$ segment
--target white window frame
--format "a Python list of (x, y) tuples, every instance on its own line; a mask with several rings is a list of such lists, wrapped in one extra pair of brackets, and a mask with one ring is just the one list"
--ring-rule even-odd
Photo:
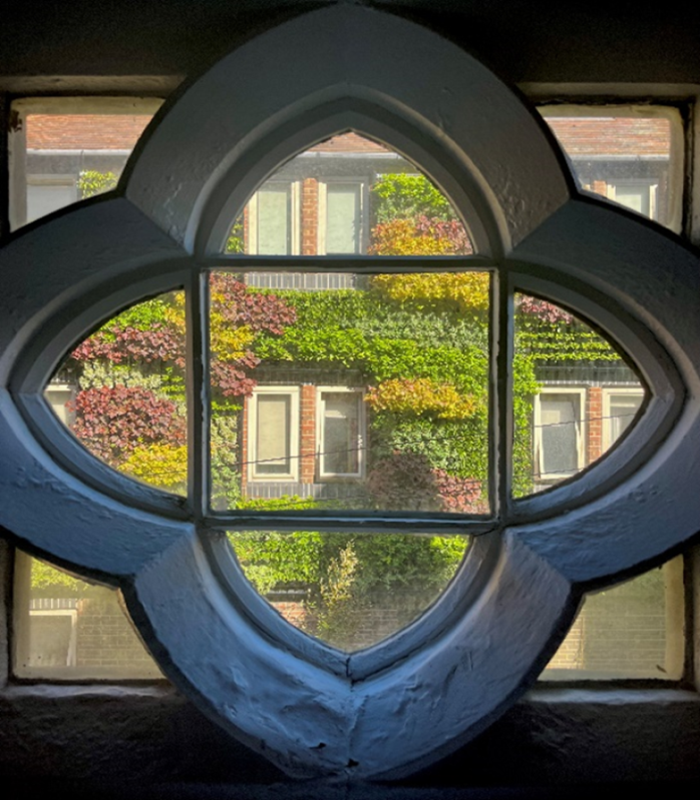
[[(547, 385), (534, 398), (534, 424), (535, 434), (533, 438), (534, 449), (535, 481), (536, 485), (546, 487), (563, 480), (574, 478), (579, 471), (586, 466), (586, 445), (587, 427), (585, 422), (587, 393), (585, 388), (565, 386)], [(544, 472), (543, 417), (542, 400), (553, 395), (567, 395), (578, 398), (578, 418), (576, 428), (576, 472), (568, 473), (548, 473)]]
[[(654, 220), (658, 219), (657, 205), (658, 187), (658, 183), (651, 179), (620, 179), (607, 183), (607, 198), (616, 202), (626, 208)], [(648, 211), (643, 210), (639, 212), (632, 208), (622, 201), (617, 199), (617, 192), (623, 188), (632, 189), (639, 189), (639, 192), (644, 198), (648, 207)]]
[[(613, 397), (624, 397), (624, 396), (640, 398), (643, 403), (645, 392), (643, 387), (618, 387), (610, 386), (602, 388), (602, 403), (603, 415), (602, 438), (602, 445), (603, 453), (607, 452), (618, 439), (612, 437), (611, 426), (611, 402)], [(633, 420), (631, 420), (628, 429), (633, 424)]]
[[(696, 374), (687, 350), (698, 341), (688, 327), (696, 317), (700, 283), (695, 256), (671, 237), (578, 196), (549, 141), (520, 99), (481, 65), (439, 37), (403, 20), (343, 4), (297, 18), (245, 45), (182, 94), (177, 114), (164, 115), (134, 166), (122, 194), (79, 209), (12, 241), (0, 254), (3, 270), (24, 259), (34, 290), (17, 305), (13, 325), (0, 328), (11, 349), (7, 404), (0, 406), (0, 433), (8, 442), (0, 469), (9, 492), (0, 521), (35, 547), (88, 576), (114, 576), (168, 672), (210, 715), (294, 775), (369, 778), (402, 777), (436, 760), (481, 731), (528, 687), (543, 659), (571, 621), (583, 586), (607, 583), (657, 561), (694, 535), (700, 499), (691, 489), (686, 467), (700, 439), (700, 410), (684, 400), (684, 388)], [(473, 552), (498, 535), (498, 566), (478, 599), (461, 593), (474, 575), (472, 557), (425, 619), (374, 651), (342, 658), (257, 618), (261, 603), (237, 577), (228, 588), (241, 602), (228, 603), (203, 552), (209, 533), (214, 551), (224, 525), (272, 524), (260, 515), (206, 518), (200, 468), (194, 470), (191, 507), (161, 504), (139, 487), (88, 474), (95, 464), (46, 418), (49, 410), (36, 396), (61, 353), (102, 318), (173, 279), (165, 270), (134, 280), (134, 251), (176, 261), (181, 279), (187, 252), (198, 266), (188, 274), (188, 308), (196, 320), (201, 304), (200, 264), (218, 263), (230, 219), (205, 203), (213, 174), (188, 173), (176, 198), (160, 165), (176, 154), (182, 167), (201, 163), (201, 152), (227, 154), (217, 187), (240, 205), (273, 166), (308, 143), (350, 126), (386, 141), (400, 135), (406, 155), (426, 167), (476, 229), (477, 262), (498, 270), (506, 290), (493, 384), (498, 390), (498, 434), (508, 430), (509, 308), (514, 291), (531, 291), (586, 315), (640, 363), (653, 392), (648, 412), (622, 446), (576, 482), (508, 506), (494, 528), (481, 528)], [(669, 263), (688, 284), (672, 310), (660, 301)], [(203, 396), (193, 393), (194, 464), (202, 465)], [(66, 244), (48, 266), (32, 262), (23, 248), (49, 246), (59, 233)], [(634, 279), (628, 282), (612, 240), (637, 244)], [(363, 63), (358, 67), (343, 48), (315, 49), (319, 36), (334, 42), (362, 41)], [(672, 519), (654, 504), (639, 504), (652, 485), (655, 492), (669, 492), (678, 502)], [(93, 252), (103, 253), (102, 270), (89, 294), (81, 283)], [(341, 98), (333, 110), (309, 122), (309, 98)], [(278, 120), (292, 124), (282, 154), (266, 136)], [(434, 85), (444, 86), (439, 121), (450, 121), (450, 147), (435, 120)], [(303, 58), (294, 81), (280, 82), (278, 63)], [(494, 436), (504, 473), (509, 469), (508, 436)], [(107, 518), (119, 536), (96, 539), (93, 532)], [(360, 523), (386, 531), (397, 521), (371, 518)], [(221, 124), (202, 126), (202, 112), (215, 108)], [(611, 541), (609, 521), (614, 513), (627, 519)], [(200, 366), (201, 327), (194, 326), (192, 348)], [(106, 225), (120, 229), (128, 221), (131, 237), (107, 236)], [(1, 321), (17, 299), (0, 294)], [(80, 312), (75, 316), (58, 315), (57, 299)], [(392, 126), (385, 121), (398, 107), (411, 109)], [(242, 67), (251, 62), (258, 66), (241, 82)], [(425, 520), (403, 519), (416, 532)], [(635, 327), (638, 307), (649, 324)], [(255, 682), (264, 692), (237, 691)], [(380, 113), (364, 102), (368, 94), (378, 103)], [(232, 85), (242, 102), (228, 103)], [(49, 506), (55, 525), (42, 524)], [(280, 56), (273, 65), (265, 56), (272, 49)], [(596, 294), (600, 283), (606, 287), (605, 303)], [(248, 172), (235, 174), (236, 158)], [(200, 645), (207, 658), (191, 657)], [(485, 184), (489, 197), (473, 192)], [(282, 515), (275, 526), (293, 524)], [(409, 54), (423, 52), (420, 64)]]
[[(316, 447), (319, 480), (340, 479), (362, 479), (365, 474), (367, 435), (366, 409), (364, 400), (365, 392), (363, 388), (328, 386), (318, 386), (316, 394), (316, 416), (317, 420)], [(358, 468), (356, 472), (342, 473), (337, 473), (325, 470), (324, 465), (325, 439), (325, 407), (324, 394), (329, 392), (338, 393), (345, 393), (357, 396), (358, 412), (358, 433), (357, 438)]]
[(368, 191), (366, 181), (360, 178), (350, 176), (346, 178), (326, 176), (318, 181), (318, 228), (317, 251), (319, 255), (327, 255), (327, 238), (328, 186), (343, 184), (356, 186), (359, 210), (358, 229), (356, 233), (356, 249), (351, 253), (339, 255), (361, 254), (366, 252), (368, 237)]
[[(298, 386), (280, 385), (257, 386), (246, 402), (246, 408), (249, 414), (248, 425), (248, 458), (248, 480), (255, 483), (264, 482), (295, 482), (299, 480), (299, 470), (300, 456), (299, 452), (300, 404), (300, 392)], [(258, 399), (266, 395), (285, 395), (289, 397), (289, 457), (290, 471), (283, 473), (268, 473), (258, 470), (257, 445)]]
[(44, 395), (53, 412), (60, 421), (69, 428), (73, 422), (74, 412), (67, 408), (68, 404), (74, 401), (76, 393), (75, 386), (68, 383), (51, 381), (47, 386)]
[(275, 255), (300, 255), (300, 182), (280, 180), (271, 180), (261, 187), (251, 198), (247, 207), (247, 219), (248, 231), (247, 252), (252, 255), (257, 255), (259, 251), (258, 215), (259, 193), (267, 187), (274, 185), (289, 187), (289, 219), (288, 252)]

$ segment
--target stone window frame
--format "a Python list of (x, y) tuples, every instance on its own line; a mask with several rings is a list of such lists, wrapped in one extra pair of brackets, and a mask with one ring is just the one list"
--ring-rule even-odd
[[(371, 753), (365, 749), (369, 746), (369, 741), (360, 735), (360, 740), (364, 742), (365, 748), (356, 744), (367, 758), (367, 762), (362, 762), (362, 769), (352, 772), (358, 776), (393, 776), (405, 774), (420, 765), (434, 760), (463, 741), (465, 737), (475, 735), (479, 726), (500, 712), (497, 706), (489, 711), (482, 706), (477, 711), (478, 721), (473, 717), (474, 709), (470, 710), (471, 720), (466, 722), (462, 719), (452, 730), (452, 734), (447, 741), (441, 738), (445, 722), (444, 716), (437, 721), (440, 725), (440, 732), (430, 729), (432, 749), (427, 750), (416, 749), (415, 743), (409, 743), (408, 752), (397, 753), (395, 748), (380, 748), (377, 757), (383, 757), (383, 767), (372, 761)], [(495, 220), (495, 224), (510, 242), (519, 244), (518, 256), (527, 264), (532, 260), (557, 263), (557, 257), (551, 249), (552, 241), (548, 248), (547, 243), (532, 240), (532, 227), (539, 225), (551, 214), (557, 214), (569, 201), (561, 195), (560, 201), (551, 202), (553, 198), (545, 195), (535, 196), (519, 219), (509, 213), (506, 205), (504, 216)], [(616, 458), (614, 453), (604, 468), (596, 470), (595, 479), (588, 480), (589, 476), (582, 480), (576, 490), (570, 491), (570, 487), (559, 493), (557, 500), (560, 509), (571, 501), (583, 503), (580, 492), (591, 489), (590, 484), (595, 483), (596, 489), (593, 494), (598, 501), (603, 501), (606, 491), (614, 485), (616, 478), (626, 480), (631, 477), (624, 469), (624, 462), (629, 458), (631, 453), (636, 453), (638, 457), (644, 448), (641, 446), (650, 430), (657, 429), (652, 439), (654, 446), (658, 447), (663, 435), (669, 431), (668, 425), (662, 425), (664, 415), (659, 416), (649, 412), (645, 425), (642, 420), (634, 448), (627, 442), (626, 452), (623, 458)], [(66, 549), (59, 554), (54, 551), (63, 549), (61, 545), (57, 546), (51, 544), (38, 532), (31, 533), (32, 520), (21, 515), (16, 517), (10, 522), (21, 530), (20, 538), (25, 536), (31, 539), (34, 547), (39, 551), (52, 552), (67, 563), (77, 564), (81, 570), (87, 573), (100, 574), (103, 555), (87, 558), (79, 554), (76, 544), (85, 535), (84, 526), (76, 525), (73, 542), (66, 543)], [(269, 734), (262, 739), (265, 748), (280, 764), (293, 774), (317, 774), (324, 771), (324, 765), (330, 765), (331, 772), (337, 769), (340, 763), (337, 751), (322, 754), (327, 757), (315, 760), (315, 755), (302, 750), (306, 758), (299, 762), (293, 754), (288, 753), (285, 759), (277, 748), (289, 746), (291, 741), (282, 732), (277, 739)], [(513, 277), (517, 276), (517, 287), (547, 296), (571, 306), (577, 308), (576, 297), (579, 292), (585, 297), (590, 294), (579, 286), (577, 291), (571, 291), (569, 286), (563, 287), (559, 281), (548, 279), (548, 270), (546, 268), (535, 273), (513, 271)], [(153, 607), (156, 597), (150, 593), (147, 580), (140, 586), (128, 579), (125, 572), (126, 564), (117, 558), (112, 564), (111, 569), (115, 579), (115, 583), (121, 587), (133, 612), (137, 610), (137, 621), (143, 623), (148, 609)], [(605, 559), (605, 576), (598, 575), (595, 580), (608, 580), (628, 570), (632, 570), (643, 561), (653, 558), (658, 558), (658, 549), (655, 549), (656, 555), (649, 555), (649, 541), (637, 541), (633, 548), (634, 552), (630, 561), (630, 553), (626, 551), (630, 544), (618, 545)], [(130, 285), (128, 292), (118, 281), (115, 293), (108, 298), (103, 298), (103, 292), (95, 292), (92, 296), (94, 303), (89, 315), (93, 321), (96, 314), (105, 316), (128, 295), (140, 292), (143, 294), (154, 291), (163, 284), (163, 272), (156, 271), (155, 277), (153, 272), (138, 283)], [(183, 274), (173, 270), (173, 265), (181, 263), (181, 253), (166, 240), (160, 239), (153, 234), (147, 236), (145, 231), (139, 231), (137, 222), (132, 228), (142, 236), (137, 244), (142, 249), (148, 240), (153, 248), (157, 248), (160, 260), (170, 258), (168, 273), (169, 278)], [(558, 568), (566, 577), (564, 582), (572, 581), (580, 586), (585, 586), (588, 580), (594, 580), (591, 567), (584, 564), (574, 564), (568, 561), (566, 553), (559, 553)], [(90, 230), (89, 223), (95, 219), (97, 204), (89, 204), (73, 215), (66, 215), (59, 228), (65, 228), (65, 232), (77, 234), (81, 231)], [(195, 244), (193, 230), (182, 226), (182, 220), (169, 220), (174, 224), (164, 226), (170, 237), (182, 243), (186, 249)], [(597, 319), (604, 328), (614, 334), (619, 332), (618, 340), (626, 338), (613, 318), (601, 311), (593, 314), (594, 302), (590, 296), (592, 305), (587, 301), (582, 304), (585, 308), (584, 313), (590, 310), (590, 315)], [(521, 509), (525, 507), (525, 513), (520, 522), (522, 523), (526, 514), (533, 521), (548, 508), (556, 512), (557, 504), (550, 500), (543, 504), (537, 497), (530, 502), (521, 505)], [(572, 205), (570, 209), (574, 217), (581, 214), (595, 227), (601, 223), (595, 205), (586, 202)], [(147, 497), (134, 497), (133, 487), (126, 486), (114, 487), (114, 495), (117, 500), (119, 491), (123, 491), (131, 497), (136, 506), (153, 508), (155, 499)], [(305, 725), (303, 718), (297, 721), (301, 724), (295, 730), (299, 738), (295, 740), (294, 747), (298, 749), (309, 736), (308, 741), (316, 737), (316, 725), (313, 732)], [(133, 188), (133, 182), (127, 186), (126, 199), (152, 213), (154, 210), (147, 196), (129, 195), (129, 188)], [(669, 258), (672, 253), (679, 270), (685, 273), (688, 269), (682, 249), (669, 244), (670, 251)], [(148, 558), (149, 569), (156, 569), (155, 563), (149, 560), (155, 555), (149, 541), (140, 552), (131, 553), (130, 557)], [(540, 536), (530, 537), (529, 545), (535, 545), (535, 551), (545, 556), (549, 551), (547, 542)], [(555, 639), (562, 626), (562, 618), (555, 614), (556, 619), (550, 617), (545, 623), (551, 625), (550, 632), (547, 638)], [(628, 217), (623, 214), (617, 217), (610, 217), (609, 212), (605, 212), (605, 219), (618, 221), (611, 226), (616, 230), (621, 228), (621, 234), (625, 234)], [(31, 396), (22, 401), (29, 416), (41, 418), (43, 411), (32, 402)], [(167, 525), (154, 522), (151, 532), (153, 538), (167, 539), (168, 535)], [(167, 629), (168, 619), (160, 619), (164, 626), (160, 631), (159, 642), (167, 651), (169, 646)], [(45, 438), (40, 443), (50, 447), (51, 432), (49, 423), (40, 422), (39, 427), (45, 431)], [(565, 213), (563, 223), (560, 216), (557, 226), (570, 235), (574, 230)], [(118, 211), (116, 205), (112, 203), (113, 210), (123, 215), (123, 222), (134, 222), (123, 203)], [(88, 324), (86, 318), (75, 320), (68, 334), (75, 336), (78, 329)], [(333, 694), (332, 688), (327, 684), (317, 687), (318, 702), (327, 697), (326, 690)], [(22, 493), (28, 488), (37, 488), (33, 480), (39, 476), (30, 470), (29, 475), (31, 479), (28, 485), (14, 487)], [(518, 686), (521, 691), (531, 678), (532, 680), (532, 671), (527, 671), (519, 677)], [(15, 240), (14, 244), (19, 241), (20, 245), (12, 248), (11, 257), (26, 257), (20, 240)], [(256, 740), (257, 734), (238, 729), (238, 734), (252, 743)], [(418, 36), (414, 27), (403, 23), (397, 23), (401, 26), (406, 26), (404, 32), (422, 39), (425, 32)], [(572, 187), (564, 180), (563, 184), (559, 184), (557, 188), (564, 191), (564, 195), (572, 193)], [(562, 177), (558, 170), (551, 171), (553, 164), (549, 164), (548, 177), (558, 180)], [(501, 658), (508, 653), (502, 639), (497, 647)], [(529, 554), (520, 548), (520, 553), (530, 567), (534, 566)], [(42, 243), (42, 228), (35, 231), (37, 241), (33, 243), (39, 247)], [(518, 550), (520, 547), (514, 537), (509, 537), (508, 546)], [(349, 15), (356, 15), (360, 13), (359, 9), (342, 9), (342, 13)], [(668, 537), (664, 540), (668, 545), (668, 549), (681, 546), (677, 541), (671, 542)], [(645, 226), (637, 223), (634, 228), (637, 233), (648, 232)], [(178, 563), (184, 575), (189, 572), (187, 564), (180, 561)], [(351, 18), (351, 22), (361, 27), (368, 21), (363, 16), (361, 25), (358, 16), (356, 21)], [(537, 142), (531, 140), (523, 144), (536, 150), (538, 146)], [(631, 349), (638, 358), (641, 345), (638, 343)], [(653, 368), (653, 359), (643, 358), (646, 367)], [(552, 592), (550, 592), (545, 607), (551, 610)], [(180, 685), (187, 685), (187, 680), (184, 675), (179, 674)], [(354, 768), (359, 766), (351, 756), (348, 766)], [(469, 671), (474, 667), (470, 656), (466, 660)], [(635, 330), (632, 336), (644, 336), (643, 331)], [(35, 465), (38, 470), (44, 469), (46, 465), (42, 462)], [(315, 712), (312, 720), (317, 724), (321, 721)], [(117, 205), (122, 198), (118, 192), (114, 198)], [(651, 236), (646, 237), (642, 236), (659, 245), (658, 240)], [(210, 713), (214, 716), (220, 715), (220, 711), (210, 709)], [(506, 582), (508, 578), (501, 573), (500, 583)], [(169, 509), (174, 520), (176, 518), (175, 509)], [(58, 229), (54, 226), (46, 226), (46, 230), (51, 227), (54, 234)], [(188, 616), (200, 609), (188, 609)], [(445, 178), (449, 184), (449, 173), (443, 171)], [(680, 414), (684, 409), (679, 409), (676, 403), (675, 412)], [(570, 618), (571, 607), (563, 616)], [(453, 183), (453, 191), (459, 191), (459, 186)], [(459, 207), (468, 205), (465, 197)], [(4, 410), (11, 415), (14, 413), (10, 407)], [(519, 518), (515, 515), (511, 521), (516, 524)], [(272, 39), (279, 41), (276, 30)], [(542, 648), (545, 644), (540, 640), (537, 647)], [(353, 118), (356, 109), (350, 112), (349, 118)], [(596, 253), (601, 256), (601, 261), (605, 262), (604, 254)], [(363, 679), (359, 673), (355, 673), (355, 678)], [(44, 333), (42, 345), (46, 342), (47, 337)], [(679, 522), (689, 522), (686, 516)], [(66, 253), (65, 257), (74, 256), (74, 253)], [(433, 690), (437, 691), (437, 684), (433, 683)], [(75, 280), (75, 275), (69, 276), (69, 280)], [(15, 421), (21, 422), (20, 417), (14, 417)], [(591, 259), (591, 253), (586, 250), (587, 256)], [(161, 218), (156, 221), (161, 222), (168, 221)], [(227, 726), (234, 729), (236, 725), (232, 724)], [(47, 232), (48, 238), (51, 239), (51, 232)], [(41, 302), (43, 298), (37, 298), (36, 302)], [(319, 15), (312, 22), (318, 22)], [(559, 587), (566, 594), (565, 587)], [(454, 61), (454, 53), (449, 60)], [(526, 238), (526, 233), (531, 233), (530, 237)], [(71, 491), (75, 491), (77, 487), (71, 487)], [(340, 13), (337, 9), (332, 9), (336, 13)], [(610, 266), (604, 262), (601, 266)], [(527, 524), (523, 530), (527, 533)], [(678, 531), (674, 529), (674, 533), (678, 536)], [(437, 740), (443, 742), (437, 746)], [(303, 134), (308, 137), (308, 130)], [(98, 212), (97, 221), (101, 220)], [(550, 591), (555, 588), (550, 584)], [(13, 449), (16, 442), (12, 440)], [(307, 16), (305, 23), (311, 18)], [(481, 609), (480, 616), (485, 612)], [(381, 128), (381, 123), (375, 129)], [(137, 189), (139, 184), (137, 179), (136, 183)], [(521, 246), (526, 241), (526, 247)], [(175, 548), (178, 553), (181, 548)], [(357, 718), (355, 722), (362, 723)], [(518, 176), (515, 175), (516, 185)], [(36, 429), (33, 434), (38, 435)], [(591, 499), (590, 492), (588, 498), (583, 499)], [(405, 673), (404, 680), (408, 680)], [(28, 442), (19, 442), (20, 445)], [(596, 549), (590, 546), (591, 551)], [(89, 233), (86, 238), (90, 240)], [(196, 614), (191, 618), (196, 619)], [(171, 550), (171, 556), (175, 555)], [(632, 235), (630, 230), (627, 234)], [(113, 557), (118, 554), (112, 553)], [(504, 588), (499, 585), (498, 589)], [(21, 436), (25, 435), (23, 430)], [(13, 456), (18, 454), (13, 452)], [(335, 21), (334, 17), (330, 20)], [(497, 174), (493, 177), (498, 178)], [(309, 711), (308, 707), (304, 710)]]

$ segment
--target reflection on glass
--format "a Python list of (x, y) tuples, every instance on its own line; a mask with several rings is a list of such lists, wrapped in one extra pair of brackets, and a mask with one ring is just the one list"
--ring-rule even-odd
[(85, 340), (68, 355), (45, 390), (44, 396), (56, 415), (71, 431), (87, 450), (113, 468), (149, 485), (177, 494), (187, 494), (187, 448), (185, 382), (185, 313), (183, 292), (171, 292), (133, 306), (112, 319)]
[(670, 119), (650, 116), (552, 116), (554, 112), (547, 110), (544, 117), (569, 159), (581, 188), (603, 196), (664, 225), (673, 225), (671, 209), (672, 203), (670, 180), (672, 124)]
[[(355, 509), (483, 514), (489, 512), (488, 486), (489, 275), (483, 272), (382, 274), (369, 277), (346, 274), (263, 273), (280, 289), (259, 289), (259, 273), (245, 274), (213, 270), (210, 281), (211, 456), (214, 509)], [(342, 283), (329, 283), (329, 277), (343, 279)]]
[(115, 590), (90, 583), (19, 552), (15, 577), (17, 642), (14, 670), (19, 677), (65, 679), (69, 680), (95, 678), (162, 678), (160, 671), (135, 632)]
[(354, 133), (345, 133), (317, 144), (288, 161), (263, 183), (247, 204), (242, 214), (232, 222), (223, 252), (265, 255), (400, 255), (404, 256), (435, 255), (466, 255), (472, 253), (472, 243), (466, 230), (448, 199), (416, 166), (385, 146)]
[(520, 294), (516, 296), (514, 379), (514, 495), (522, 496), (543, 490), (571, 477), (601, 457), (633, 423), (644, 402), (645, 389), (635, 373), (605, 339), (568, 311), (544, 300)]
[(16, 226), (30, 222), (78, 201), (113, 189), (132, 150), (152, 116), (144, 114), (58, 114), (28, 114), (25, 121), (26, 133), (26, 152), (24, 170), (26, 177), (26, 208), (13, 208)]
[(665, 680), (678, 680), (682, 676), (684, 643), (683, 630), (684, 616), (682, 562), (681, 557), (625, 583), (587, 596), (579, 614), (570, 631), (542, 676), (546, 680), (635, 678), (655, 678)]
[(282, 532), (229, 532), (229, 541), (246, 576), (261, 595), (292, 625), (339, 649), (350, 652), (368, 647), (388, 637), (413, 621), (431, 605), (451, 580), (463, 558), (469, 543), (467, 536), (428, 536), (387, 533), (374, 535), (308, 532), (283, 533)]

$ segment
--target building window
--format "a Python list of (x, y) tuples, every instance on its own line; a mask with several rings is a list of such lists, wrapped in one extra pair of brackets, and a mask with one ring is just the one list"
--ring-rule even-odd
[(585, 464), (585, 450), (584, 446), (585, 434), (583, 416), (585, 405), (585, 390), (578, 389), (546, 388), (535, 399), (535, 459), (536, 463), (535, 480), (538, 484), (557, 482), (575, 475)]
[(608, 450), (629, 428), (638, 414), (644, 400), (644, 393), (638, 388), (603, 388), (603, 447)]
[(358, 478), (363, 475), (364, 455), (366, 437), (365, 433), (363, 393), (362, 389), (341, 389), (320, 387), (318, 391), (318, 454), (320, 478)]
[(249, 402), (250, 416), (250, 428), (248, 440), (250, 444), (249, 475), (251, 480), (282, 480), (293, 481), (298, 480), (299, 464), (299, 392), (297, 387), (258, 387)]
[(269, 255), (299, 254), (299, 186), (297, 182), (289, 183), (269, 181), (255, 193), (247, 208), (248, 233), (249, 241), (248, 251), (252, 254)]
[(649, 181), (619, 180), (608, 185), (608, 198), (642, 215), (654, 220), (658, 219), (657, 203), (658, 191), (658, 183), (653, 183)]
[(365, 251), (365, 229), (364, 218), (366, 205), (364, 201), (365, 188), (362, 183), (326, 179), (319, 183), (319, 229), (318, 250), (319, 254), (357, 254)]
[(67, 175), (27, 175), (26, 198), (27, 207), (26, 222), (32, 222), (59, 209), (70, 205), (80, 199), (75, 176)]
[(655, 106), (625, 106), (565, 105), (543, 106), (540, 110), (569, 159), (572, 170), (583, 190), (603, 196), (676, 231), (680, 231), (684, 156), (682, 130), (679, 112), (675, 109)]
[[(407, 776), (478, 733), (526, 689), (571, 622), (585, 587), (605, 585), (658, 561), (696, 534), (697, 494), (686, 466), (698, 453), (700, 410), (686, 399), (699, 379), (689, 350), (695, 345), (700, 275), (694, 255), (672, 237), (597, 202), (580, 200), (547, 138), (517, 95), (470, 56), (414, 24), (345, 3), (296, 18), (226, 58), (180, 96), (178, 110), (162, 116), (114, 201), (90, 204), (12, 240), (0, 254), (0, 268), (19, 277), (0, 298), (0, 320), (8, 354), (3, 366), (1, 478), (6, 489), (0, 521), (11, 532), (75, 570), (117, 585), (166, 672), (207, 712), (293, 775), (368, 779)], [(366, 347), (388, 389), (375, 395), (379, 412), (428, 412), (446, 424), (486, 425), (485, 486), (456, 481), (443, 468), (426, 475), (413, 467), (423, 458), (396, 458), (396, 440), (384, 442), (386, 466), (401, 477), (409, 504), (387, 509), (212, 508), (210, 465), (228, 449), (211, 437), (213, 344), (207, 332), (220, 322), (206, 299), (217, 277), (270, 269), (268, 257), (230, 251), (231, 220), (283, 158), (349, 129), (395, 145), (431, 175), (469, 226), (470, 251), (427, 233), (428, 252), (374, 253), (361, 259), (324, 257), (322, 270), (381, 276), (392, 299), (422, 308), (426, 294), (455, 310), (465, 297), (481, 299), (468, 313), (488, 323), (445, 359), (453, 382), (431, 378), (436, 362), (426, 343)], [(53, 415), (42, 394), (61, 359), (110, 315), (182, 286), (187, 346), (175, 366), (188, 368), (188, 484), (185, 498), (127, 479), (77, 447)], [(396, 533), (449, 552), (453, 537), (470, 537), (465, 556), (441, 598), (408, 626), (367, 650), (342, 653), (292, 628), (257, 594), (230, 550), (228, 534), (252, 531), (364, 535), (372, 544)], [(637, 365), (651, 396), (639, 420), (610, 455), (578, 478), (545, 492), (515, 497), (514, 464), (528, 449), (512, 447), (514, 404), (513, 315), (518, 292), (554, 302), (588, 320)], [(250, 324), (214, 353), (225, 379), (222, 406), (232, 414), (250, 388), (240, 367), (262, 357), (280, 364), (289, 352), (271, 338), (293, 316), (266, 292), (242, 304)], [(250, 418), (257, 465), (292, 470), (293, 384), (259, 388)], [(347, 440), (353, 422), (350, 405), (333, 390), (340, 382), (325, 377), (323, 436)], [(437, 457), (448, 456), (452, 437), (424, 437), (419, 421), (400, 430), (402, 441), (421, 442)], [(341, 594), (355, 567), (348, 550), (329, 566)], [(315, 272), (320, 264), (278, 255), (273, 266), (280, 272)], [(663, 290), (669, 268), (685, 288), (670, 307)], [(452, 504), (449, 512), (421, 503), (427, 490), (439, 489)], [(323, 368), (351, 364), (342, 338)], [(560, 389), (557, 426), (577, 419)], [(654, 496), (673, 498), (674, 516), (639, 499)], [(387, 360), (398, 353), (411, 372), (403, 383)], [(266, 338), (257, 353), (246, 346), (256, 323)], [(485, 378), (465, 387), (464, 358)], [(279, 83), (279, 63), (295, 65), (295, 80)], [(456, 324), (447, 327), (435, 346), (466, 332)], [(361, 65), (347, 58), (361, 29)], [(311, 338), (291, 342), (305, 356), (318, 344)], [(403, 58), (401, 76), (385, 67), (392, 53)], [(634, 281), (621, 244), (635, 246)], [(245, 288), (234, 278), (223, 288), (240, 300)], [(318, 40), (350, 42), (349, 49), (318, 48)], [(178, 165), (178, 193), (164, 164)], [(257, 433), (268, 425), (278, 434), (275, 444)], [(435, 85), (444, 87), (436, 126)], [(545, 446), (567, 451), (571, 438)], [(37, 242), (52, 258), (35, 259)], [(320, 322), (338, 318), (330, 304)], [(146, 339), (155, 328), (135, 327)], [(267, 58), (272, 36), (277, 59)], [(216, 122), (202, 126), (203, 110)], [(404, 54), (422, 52), (420, 64)], [(412, 327), (408, 317), (394, 331)], [(239, 103), (229, 103), (234, 84)], [(448, 298), (441, 289), (458, 284)]]

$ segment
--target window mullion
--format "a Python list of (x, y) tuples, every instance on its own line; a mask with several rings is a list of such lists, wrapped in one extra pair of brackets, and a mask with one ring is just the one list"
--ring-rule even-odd
[(208, 272), (196, 270), (192, 272), (186, 294), (187, 355), (186, 360), (188, 419), (188, 496), (195, 518), (199, 520), (205, 516), (209, 505), (210, 487), (209, 450), (210, 385), (208, 362), (209, 358)]
[(223, 254), (213, 257), (203, 257), (198, 259), (198, 263), (204, 268), (217, 268), (246, 271), (255, 271), (322, 272), (333, 271), (372, 274), (398, 272), (439, 272), (443, 273), (492, 268), (494, 263), (492, 258), (480, 256), (442, 256), (438, 255), (426, 256), (375, 256), (363, 255), (303, 256), (231, 254)]
[(493, 274), (491, 287), (491, 358), (490, 405), (491, 409), (489, 430), (491, 498), (494, 515), (501, 520), (508, 517), (512, 495), (512, 458), (513, 424), (512, 404), (513, 400), (512, 367), (514, 354), (513, 289), (509, 274), (499, 271)]

